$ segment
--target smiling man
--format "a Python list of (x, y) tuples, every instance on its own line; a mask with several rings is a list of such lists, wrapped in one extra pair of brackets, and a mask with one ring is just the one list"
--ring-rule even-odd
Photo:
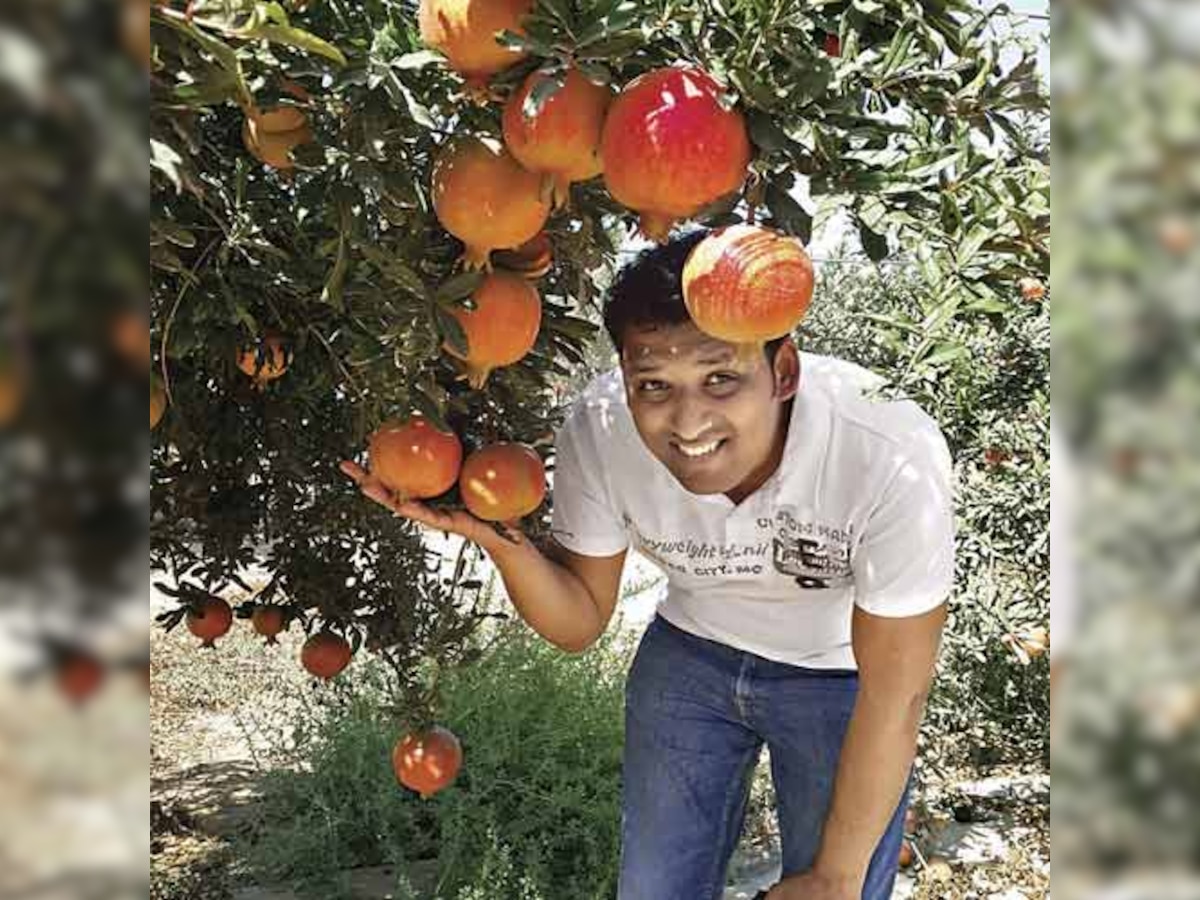
[(750, 779), (764, 745), (769, 750), (783, 846), (783, 878), (769, 893), (770, 900), (887, 900), (896, 875), (909, 775), (953, 580), (953, 523), (949, 453), (936, 424), (913, 404), (871, 398), (879, 379), (850, 363), (799, 353), (791, 339), (777, 340), (749, 358), (699, 331), (687, 316), (680, 283), (684, 261), (703, 234), (698, 231), (646, 252), (619, 274), (605, 307), (605, 322), (622, 364), (589, 385), (558, 435), (554, 487), (555, 545), (543, 553), (517, 534), (511, 543), (465, 513), (436, 513), (416, 503), (398, 503), (359, 467), (344, 467), (370, 497), (415, 520), (477, 540), (496, 562), (519, 614), (543, 637), (569, 652), (583, 651), (604, 632), (615, 610), (626, 553), (632, 547), (660, 564), (668, 578), (669, 590), (641, 641), (627, 681), (621, 862), (618, 900), (719, 900), (744, 819)]

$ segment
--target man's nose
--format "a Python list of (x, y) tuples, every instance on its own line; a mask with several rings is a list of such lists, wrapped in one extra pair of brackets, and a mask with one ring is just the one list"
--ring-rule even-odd
[(713, 423), (712, 416), (702, 405), (684, 400), (676, 405), (672, 412), (671, 427), (674, 435), (681, 443), (695, 443), (704, 439), (713, 429)]

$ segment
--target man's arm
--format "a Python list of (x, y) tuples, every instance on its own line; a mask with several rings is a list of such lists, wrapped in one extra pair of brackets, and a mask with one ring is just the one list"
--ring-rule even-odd
[(926, 614), (903, 618), (880, 617), (856, 608), (853, 621), (853, 644), (859, 670), (859, 692), (840, 758), (831, 810), (827, 818), (817, 859), (809, 872), (781, 881), (768, 896), (774, 900), (860, 900), (870, 861), (901, 799), (916, 752), (917, 737), (937, 657), (947, 609), (945, 604)]
[(364, 495), (397, 514), (432, 529), (457, 534), (480, 545), (498, 567), (512, 601), (524, 621), (543, 638), (566, 652), (582, 652), (597, 640), (608, 625), (617, 603), (626, 550), (608, 557), (587, 557), (554, 545), (548, 556), (540, 551), (516, 527), (507, 526), (508, 540), (495, 532), (492, 526), (463, 511), (438, 511), (416, 501), (401, 502), (360, 466), (349, 461), (342, 463), (341, 470), (358, 484)]

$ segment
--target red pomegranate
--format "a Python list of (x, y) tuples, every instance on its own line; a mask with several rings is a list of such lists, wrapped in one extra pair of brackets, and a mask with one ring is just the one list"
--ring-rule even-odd
[(352, 656), (352, 650), (348, 642), (342, 637), (331, 632), (323, 631), (311, 636), (304, 644), (301, 651), (301, 664), (312, 675), (327, 680), (334, 678), (348, 666)]
[(57, 685), (62, 694), (72, 703), (81, 704), (91, 699), (102, 686), (107, 674), (102, 663), (90, 654), (79, 652), (71, 652), (59, 661), (55, 675)]
[(826, 54), (831, 57), (837, 58), (841, 56), (841, 42), (839, 36), (834, 33), (827, 33), (823, 40), (823, 49)]
[(425, 731), (407, 735), (395, 745), (392, 756), (393, 766), (398, 781), (404, 786), (418, 793), (422, 799), (427, 799), (452, 784), (462, 766), (463, 752), (459, 741), (453, 733), (439, 725)]
[(714, 232), (703, 239), (693, 250), (685, 263), (682, 281), (685, 304), (698, 329), (730, 343), (760, 345), (767, 341), (790, 334), (807, 312), (813, 295), (814, 272), (811, 260), (799, 240), (760, 226), (735, 225)]
[(283, 376), (290, 366), (290, 354), (282, 337), (278, 335), (267, 335), (259, 345), (251, 344), (243, 347), (238, 351), (237, 364), (239, 369), (254, 380), (259, 387), (263, 387), (267, 383)]
[(462, 445), (455, 434), (441, 431), (428, 420), (418, 415), (405, 422), (397, 420), (385, 423), (371, 437), (369, 449), (369, 467), (372, 473), (384, 486), (404, 499), (428, 499), (444, 493), (457, 481), (462, 461)]
[(613, 95), (608, 87), (594, 84), (573, 67), (568, 72), (563, 86), (544, 102), (536, 114), (530, 114), (529, 101), (534, 90), (552, 76), (539, 71), (533, 72), (506, 103), (502, 117), (503, 135), (507, 148), (520, 164), (529, 171), (547, 175), (552, 181), (552, 201), (556, 208), (568, 203), (570, 183), (591, 179), (600, 174), (602, 167), (599, 155), (599, 145), (605, 115)]
[(545, 470), (542, 461), (535, 451), (521, 444), (509, 443), (497, 443), (480, 449), (469, 456), (463, 466), (459, 481), (460, 491), (464, 504), (473, 515), (486, 521), (508, 522), (530, 514), (543, 502), (546, 490)]
[(266, 645), (278, 645), (277, 635), (286, 629), (285, 615), (282, 607), (268, 605), (257, 605), (252, 613), (251, 620), (254, 631), (258, 634), (266, 638)]
[(418, 12), (418, 23), (421, 39), (427, 45), (440, 51), (446, 56), (451, 68), (463, 76), (472, 94), (481, 100), (486, 94), (486, 86), (490, 77), (525, 58), (526, 52), (506, 48), (497, 41), (497, 35), (506, 30), (519, 34), (525, 34), (520, 22), (533, 8), (534, 0), (421, 0)]
[(548, 274), (552, 267), (554, 259), (552, 242), (544, 230), (529, 241), (514, 249), (496, 251), (492, 258), (496, 267), (513, 272), (528, 280), (536, 280)]
[(665, 242), (676, 219), (690, 217), (706, 206), (740, 188), (746, 177), (752, 151), (742, 113), (722, 106), (723, 87), (703, 70), (692, 67), (661, 69), (642, 75), (627, 86), (612, 104), (604, 124), (601, 145), (601, 156), (607, 189), (617, 201), (641, 214), (641, 232), (653, 240)]
[(446, 351), (464, 360), (470, 385), (477, 389), (482, 388), (493, 369), (518, 362), (531, 350), (537, 338), (542, 314), (540, 296), (531, 283), (518, 275), (502, 272), (494, 272), (485, 278), (472, 296), (475, 306), (473, 310), (460, 307), (452, 309), (451, 313), (461, 325), (466, 335), (468, 348), (467, 356), (463, 357), (447, 343)]
[(186, 617), (188, 629), (194, 635), (202, 639), (202, 647), (214, 647), (216, 639), (225, 635), (230, 629), (233, 619), (232, 610), (227, 602), (220, 597), (209, 596), (190, 606)]
[(438, 156), (432, 171), (434, 211), (444, 228), (467, 245), (462, 261), (467, 269), (490, 269), (489, 255), (493, 249), (516, 247), (535, 237), (544, 225), (550, 211), (549, 198), (542, 196), (541, 177), (524, 169), (502, 145), (491, 139), (466, 137), (453, 140)]

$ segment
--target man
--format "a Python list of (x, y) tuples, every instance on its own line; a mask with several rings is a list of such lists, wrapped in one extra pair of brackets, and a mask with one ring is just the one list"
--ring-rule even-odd
[(570, 653), (585, 650), (603, 633), (616, 607), (625, 555), (631, 545), (663, 566), (670, 590), (639, 646), (627, 683), (620, 900), (716, 900), (722, 896), (727, 866), (742, 827), (750, 778), (763, 745), (769, 749), (780, 820), (784, 877), (768, 894), (770, 900), (884, 900), (891, 894), (902, 837), (906, 787), (954, 576), (949, 456), (937, 426), (911, 403), (870, 399), (863, 392), (878, 381), (851, 364), (799, 353), (789, 338), (749, 357), (695, 329), (683, 304), (680, 281), (684, 261), (704, 233), (696, 232), (644, 253), (618, 276), (605, 307), (605, 325), (622, 359), (620, 368), (593, 381), (558, 434), (554, 486), (554, 548), (543, 554), (518, 535), (512, 544), (464, 513), (436, 513), (417, 503), (398, 503), (352, 463), (344, 466), (368, 496), (409, 518), (478, 542), (494, 559), (519, 614), (543, 637)]

